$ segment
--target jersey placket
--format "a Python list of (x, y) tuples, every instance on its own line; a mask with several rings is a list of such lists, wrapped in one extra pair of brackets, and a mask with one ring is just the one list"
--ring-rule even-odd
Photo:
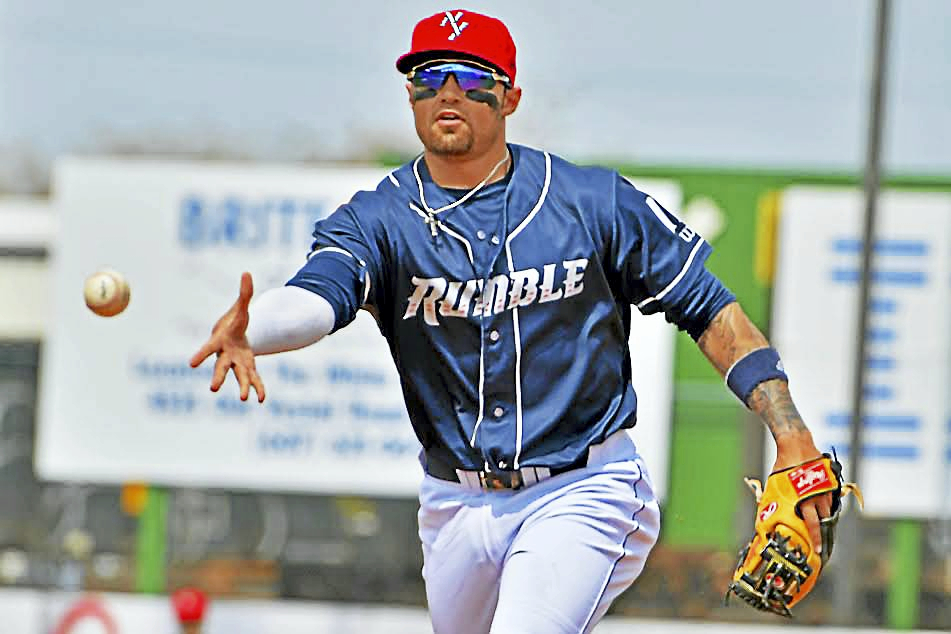
[(423, 183), (417, 174), (422, 207), (419, 211), (429, 216), (428, 225), (452, 238), (466, 243), (473, 275), (480, 280), (480, 294), (471, 318), (478, 320), (480, 338), (479, 385), (479, 411), (468, 443), (481, 456), (486, 470), (504, 470), (510, 468), (516, 451), (515, 408), (515, 355), (511, 311), (507, 310), (510, 277), (506, 262), (504, 241), (508, 228), (508, 186), (503, 193), (501, 209), (496, 214), (495, 232), (489, 233), (474, 220), (470, 207), (480, 202), (473, 192), (452, 203), (433, 209), (427, 204), (425, 190), (432, 186), (435, 194), (440, 190), (431, 182)]
[[(518, 328), (518, 298), (512, 297), (515, 265), (510, 242), (532, 219), (545, 202), (551, 178), (551, 157), (544, 152), (544, 181), (541, 189), (514, 185), (520, 180), (515, 175), (505, 188), (500, 215), (496, 212), (496, 231), (489, 235), (485, 230), (486, 222), (473, 227), (472, 214), (458, 212), (480, 202), (474, 190), (443, 206), (432, 208), (427, 203), (427, 189), (434, 195), (434, 201), (446, 193), (430, 181), (424, 183), (419, 172), (419, 158), (412, 167), (420, 196), (419, 205), (409, 205), (426, 222), (435, 244), (440, 233), (465, 245), (469, 262), (480, 285), (471, 318), (478, 320), (480, 347), (478, 374), (478, 413), (469, 438), (469, 445), (481, 457), (485, 470), (503, 470), (518, 469), (522, 443), (521, 380), (519, 366), (521, 351)], [(517, 206), (514, 216), (508, 212), (512, 203)]]
[[(515, 197), (510, 190), (511, 184), (506, 189), (500, 222), (495, 235), (500, 237), (489, 268), (483, 278), (481, 337), (480, 382), (482, 407), (471, 445), (481, 453), (487, 470), (497, 467), (499, 470), (518, 469), (522, 438), (522, 403), (520, 367), (521, 345), (518, 320), (518, 298), (510, 294), (510, 286), (514, 284), (512, 276), (516, 268), (511, 246), (512, 240), (529, 224), (545, 203), (551, 179), (551, 158), (545, 153), (544, 182), (533, 206), (523, 195)], [(510, 224), (509, 203), (514, 199), (524, 207)], [(490, 421), (485, 432), (478, 434), (486, 419)]]
[(482, 455), (486, 470), (503, 470), (511, 468), (515, 449), (515, 367), (514, 332), (511, 312), (507, 308), (510, 279), (504, 251), (504, 241), (500, 236), (506, 236), (508, 196), (503, 196), (503, 207), (494, 233), (479, 240), (484, 246), (478, 250), (488, 255), (482, 268), (481, 315), (474, 315), (480, 322), (481, 410), (470, 444)]

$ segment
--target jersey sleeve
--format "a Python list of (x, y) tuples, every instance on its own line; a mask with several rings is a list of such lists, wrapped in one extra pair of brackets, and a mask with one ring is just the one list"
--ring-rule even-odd
[(318, 294), (329, 302), (334, 309), (335, 317), (334, 332), (352, 322), (361, 306), (373, 304), (372, 290), (379, 285), (379, 256), (374, 247), (374, 242), (368, 237), (351, 205), (343, 205), (328, 217), (317, 222), (313, 234), (314, 239), (307, 261), (286, 285), (300, 287)]
[(653, 198), (638, 189), (618, 174), (615, 185), (615, 203), (610, 258), (625, 299), (636, 306), (642, 314), (664, 313), (667, 320), (698, 339), (714, 316), (735, 297), (704, 265), (713, 248), (703, 238)]

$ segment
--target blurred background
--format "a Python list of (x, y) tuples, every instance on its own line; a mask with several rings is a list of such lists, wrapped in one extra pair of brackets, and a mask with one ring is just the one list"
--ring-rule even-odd
[[(4, 634), (91, 632), (171, 634), (202, 620), (205, 633), (428, 632), (416, 524), (416, 449), (385, 344), (365, 318), (310, 349), (262, 362), (270, 403), (264, 409), (237, 402), (233, 383), (216, 396), (207, 392), (207, 370), (187, 370), (186, 361), (236, 294), (240, 271), (251, 270), (260, 289), (284, 282), (303, 263), (313, 222), (420, 151), (402, 81), (394, 67), (418, 19), (451, 7), (427, 1), (303, 2), (0, 0), (0, 602)], [(852, 440), (863, 442), (856, 474), (867, 495), (864, 515), (852, 507), (837, 555), (791, 624), (722, 601), (740, 548), (751, 534), (753, 503), (741, 477), (764, 475), (772, 461), (762, 425), (738, 404), (686, 334), (634, 324), (635, 387), (646, 409), (634, 434), (661, 489), (665, 524), (643, 576), (616, 602), (600, 631), (756, 631), (833, 624), (839, 628), (951, 630), (951, 37), (951, 3), (941, 0), (754, 2), (497, 0), (462, 7), (501, 17), (515, 36), (523, 101), (509, 123), (509, 139), (576, 161), (613, 166), (686, 220), (716, 247), (709, 262), (786, 359), (794, 396), (821, 446), (849, 459)], [(81, 302), (82, 279), (103, 266), (123, 271), (133, 285), (130, 309), (114, 319), (95, 317)], [(877, 7), (885, 4), (888, 18), (880, 125), (873, 125)], [(863, 285), (865, 192), (881, 170), (869, 284)], [(198, 590), (209, 608), (200, 612), (171, 596), (185, 587)], [(878, 156), (869, 157), (873, 126), (881, 133)], [(864, 423), (858, 435), (849, 428), (858, 404)]]

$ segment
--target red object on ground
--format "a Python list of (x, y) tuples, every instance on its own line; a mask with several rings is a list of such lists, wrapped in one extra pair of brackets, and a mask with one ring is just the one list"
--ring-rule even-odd
[(118, 634), (118, 629), (115, 622), (104, 606), (97, 599), (90, 597), (80, 599), (70, 607), (56, 626), (53, 634), (69, 634), (80, 621), (95, 620), (101, 623), (109, 634)]
[(199, 590), (194, 588), (182, 588), (173, 593), (171, 600), (180, 624), (201, 622), (203, 618), (207, 603), (207, 598), (205, 594)]

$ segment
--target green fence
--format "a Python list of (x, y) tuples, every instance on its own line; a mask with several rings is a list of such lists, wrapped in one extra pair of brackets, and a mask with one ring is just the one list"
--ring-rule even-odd
[[(741, 476), (756, 474), (749, 469), (761, 469), (762, 460), (748, 459), (761, 457), (762, 430), (728, 390), (692, 340), (682, 332), (677, 339), (669, 495), (662, 538), (669, 546), (733, 548), (736, 542), (738, 509), (745, 509), (746, 495)], [(617, 166), (636, 183), (638, 177), (671, 179), (679, 183), (683, 193), (683, 208), (687, 210), (698, 198), (710, 200), (722, 215), (723, 231), (710, 239), (715, 249), (707, 264), (737, 296), (748, 315), (764, 332), (769, 333), (769, 304), (778, 192), (791, 185), (824, 185), (861, 186), (858, 175), (630, 166)], [(904, 177), (888, 180), (884, 186), (919, 190), (951, 191), (951, 177)], [(749, 514), (740, 513), (741, 521), (748, 522)]]

